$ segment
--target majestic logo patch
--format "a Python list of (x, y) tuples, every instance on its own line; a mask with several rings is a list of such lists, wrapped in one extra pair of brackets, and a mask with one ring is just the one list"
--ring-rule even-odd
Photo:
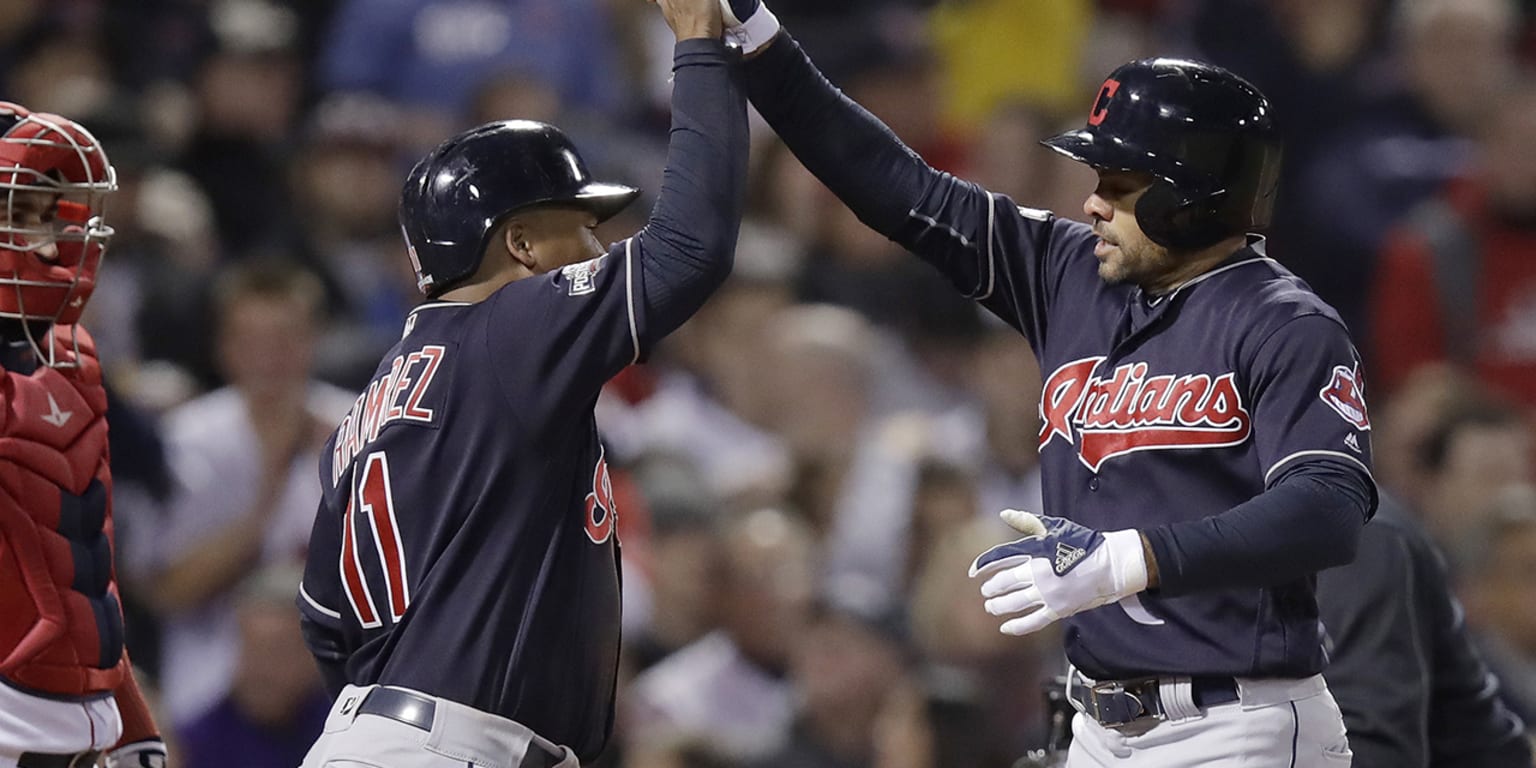
[(575, 296), (590, 294), (595, 291), (595, 277), (601, 267), (604, 257), (601, 256), (590, 260), (566, 266), (561, 269), (562, 276), (568, 283), (568, 295)]
[(1095, 472), (1111, 457), (1144, 450), (1228, 447), (1243, 443), (1251, 433), (1251, 416), (1242, 403), (1233, 372), (1217, 376), (1199, 374), (1147, 376), (1148, 366), (1144, 361), (1119, 365), (1108, 379), (1092, 374), (1104, 357), (1098, 356), (1063, 364), (1049, 376), (1042, 391), (1040, 447), (1042, 451), (1057, 435), (1079, 447), (1079, 460)]
[(1069, 545), (1064, 542), (1057, 542), (1054, 564), (1054, 572), (1058, 575), (1062, 575), (1086, 555), (1086, 549)]
[(1370, 424), (1363, 394), (1364, 384), (1357, 365), (1353, 368), (1335, 365), (1329, 382), (1318, 394), (1323, 401), (1355, 428), (1361, 430), (1370, 430)]

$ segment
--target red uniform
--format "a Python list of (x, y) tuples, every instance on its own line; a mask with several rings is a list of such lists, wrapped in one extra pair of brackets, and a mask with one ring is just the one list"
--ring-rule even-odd
[(124, 743), (154, 737), (154, 726), (132, 677), (123, 644), (123, 622), (112, 559), (111, 475), (108, 460), (106, 396), (91, 338), (79, 327), (60, 327), (54, 333), (55, 357), (64, 366), (4, 371), (0, 383), (0, 571), (0, 661), (0, 678), (15, 687), (53, 697), (115, 696), (124, 720)]
[(95, 764), (104, 748), (108, 768), (131, 765), (163, 768), (167, 753), (133, 678), (123, 641), (123, 621), (113, 569), (110, 476), (106, 416), (107, 400), (92, 341), (75, 325), (93, 290), (98, 266), (114, 230), (105, 221), (103, 200), (117, 189), (115, 174), (102, 146), (84, 127), (67, 118), (0, 101), (0, 395), (0, 665), (0, 768)]

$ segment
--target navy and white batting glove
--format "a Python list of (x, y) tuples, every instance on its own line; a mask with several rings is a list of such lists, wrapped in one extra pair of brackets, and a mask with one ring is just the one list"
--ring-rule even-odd
[(780, 30), (780, 22), (761, 0), (720, 0), (727, 42), (740, 48), (744, 55), (750, 55), (773, 40)]
[(105, 757), (105, 768), (165, 768), (167, 761), (167, 750), (164, 742), (158, 738), (142, 740), (122, 746), (107, 753)]
[(977, 557), (970, 567), (970, 577), (990, 575), (980, 588), (988, 613), (1000, 617), (1013, 616), (1001, 624), (1000, 632), (1017, 636), (1036, 632), (1061, 619), (1138, 593), (1147, 588), (1148, 574), (1140, 533), (1133, 529), (1101, 532), (1061, 518), (1037, 515), (1007, 508), (1000, 513), (1001, 518), (1025, 537), (991, 548)]

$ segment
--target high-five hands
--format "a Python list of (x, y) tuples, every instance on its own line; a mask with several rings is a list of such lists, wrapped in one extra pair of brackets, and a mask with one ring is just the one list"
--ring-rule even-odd
[(775, 38), (780, 30), (780, 22), (761, 0), (718, 0), (723, 14), (726, 38), (729, 43), (740, 47), (744, 55), (751, 55), (763, 48)]
[(1000, 513), (1003, 520), (1025, 537), (989, 549), (977, 557), (970, 567), (970, 577), (991, 576), (980, 587), (987, 612), (998, 617), (1013, 616), (1002, 623), (999, 631), (1016, 636), (1036, 632), (1062, 618), (1133, 595), (1147, 588), (1148, 572), (1140, 534), (1134, 529), (1100, 532), (1061, 518), (1038, 515), (1008, 508)]

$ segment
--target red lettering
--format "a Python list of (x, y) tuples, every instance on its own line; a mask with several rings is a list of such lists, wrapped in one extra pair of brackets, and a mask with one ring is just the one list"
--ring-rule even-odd
[(606, 542), (612, 534), (616, 523), (616, 510), (611, 479), (604, 455), (602, 451), (594, 468), (592, 481), (594, 490), (586, 496), (584, 525), (586, 533), (590, 540), (598, 544)]
[[(1170, 448), (1214, 448), (1240, 444), (1248, 438), (1252, 426), (1232, 372), (1214, 379), (1208, 374), (1145, 376), (1150, 367), (1144, 361), (1117, 366), (1108, 382), (1092, 373), (1104, 358), (1089, 358), (1064, 364), (1049, 376), (1041, 394), (1041, 450), (1057, 435), (1077, 444), (1080, 460), (1095, 471), (1107, 458), (1139, 450)], [(1073, 425), (1078, 426), (1076, 441), (1073, 436)]]
[(1042, 388), (1041, 414), (1042, 420), (1040, 448), (1046, 445), (1058, 434), (1070, 443), (1073, 439), (1071, 424), (1073, 414), (1080, 406), (1089, 386), (1092, 370), (1105, 358), (1101, 356), (1079, 360), (1065, 364), (1053, 372)]
[(420, 403), (434, 377), (445, 351), (444, 347), (435, 345), (423, 347), (419, 354), (426, 363), (424, 371), (420, 374), (412, 391), (405, 410), (404, 418), (419, 421), (428, 422), (432, 421), (434, 414), (432, 410), (420, 407)]
[[(1169, 391), (1173, 381), (1173, 376), (1158, 376), (1147, 380), (1141, 389), (1136, 403), (1136, 417), (1132, 424), (1139, 425), (1154, 424), (1163, 420), (1162, 411), (1167, 400)], [(1171, 408), (1166, 418), (1171, 420)]]
[(1233, 374), (1229, 373), (1218, 378), (1207, 399), (1208, 403), (1203, 417), (1206, 422), (1216, 426), (1223, 426), (1246, 421), (1247, 413), (1242, 409)]
[(398, 402), (399, 396), (406, 385), (410, 384), (410, 379), (404, 375), (404, 358), (398, 355), (392, 362), (390, 372), (387, 379), (389, 383), (388, 393), (383, 400), (390, 406), (383, 419), (386, 423), (400, 418), (403, 414), (403, 406)]
[(363, 513), (369, 516), (376, 546), (382, 561), (392, 618), (396, 623), (402, 618), (409, 603), (403, 547), (397, 533), (398, 526), (393, 501), (387, 457), (383, 452), (376, 452), (369, 455), (365, 463), (358, 491)]
[(344, 467), (351, 457), (346, 448), (346, 437), (352, 416), (350, 411), (343, 419), (337, 430), (333, 446), (332, 464), (331, 469), (333, 488), (339, 481)]
[(1201, 375), (1182, 376), (1175, 385), (1170, 397), (1171, 405), (1177, 409), (1176, 418), (1178, 422), (1191, 425), (1199, 423), (1204, 410), (1202, 401), (1210, 387), (1209, 376)]
[(367, 583), (363, 576), (356, 546), (354, 503), (349, 493), (348, 505), (342, 521), (343, 535), (339, 566), (347, 596), (362, 627), (367, 628), (377, 627), (382, 625), (375, 611)]

